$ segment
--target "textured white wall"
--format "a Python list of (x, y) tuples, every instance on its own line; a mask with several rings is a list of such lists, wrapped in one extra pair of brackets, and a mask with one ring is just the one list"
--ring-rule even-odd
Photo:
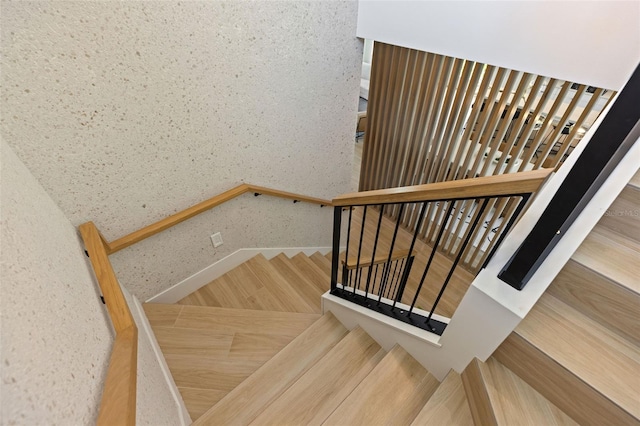
[(592, 1), (548, 1), (544, 0), (526, 1), (499, 1), (477, 0), (465, 1), (431, 0), (425, 1), (359, 0), (358, 36), (435, 53), (487, 63), (521, 71), (525, 71), (615, 90), (622, 88), (640, 60), (640, 4), (637, 0), (617, 1), (602, 0)]
[[(2, 384), (0, 388), (0, 424), (34, 425), (49, 424), (89, 425), (95, 423), (113, 339), (110, 323), (103, 304), (77, 231), (29, 171), (3, 140), (1, 147), (1, 220), (0, 295), (1, 337), (0, 351)], [(172, 397), (150, 343), (141, 332), (138, 353), (138, 424), (159, 425), (179, 425), (179, 409)], [(135, 308), (129, 299), (132, 312)]]
[(1, 361), (2, 379), (0, 403), (2, 415), (1, 424), (33, 425), (48, 424), (93, 424), (95, 420), (112, 342), (112, 333), (76, 231), (52, 200), (6, 144), (1, 142), (1, 257), (0, 263)]
[[(357, 2), (2, 2), (2, 134), (74, 225), (92, 219), (109, 241), (245, 181), (325, 198), (349, 191), (362, 45), (355, 37)], [(331, 210), (248, 196), (112, 257), (120, 281), (142, 301), (241, 247), (326, 246), (331, 240)], [(224, 245), (214, 251), (208, 237), (215, 231), (223, 231)]]

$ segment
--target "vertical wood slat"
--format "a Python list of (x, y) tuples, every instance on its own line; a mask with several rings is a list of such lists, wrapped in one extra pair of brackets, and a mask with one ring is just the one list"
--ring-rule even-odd
[(557, 153), (554, 161), (550, 167), (556, 167), (560, 162), (565, 153), (568, 149), (588, 116), (593, 110), (595, 104), (604, 91), (602, 88), (598, 88), (594, 93), (576, 122), (572, 127), (572, 128), (564, 143), (560, 145), (560, 148)]
[[(434, 68), (436, 55), (431, 54), (427, 54), (426, 61), (425, 72), (422, 77), (423, 81), (420, 92), (419, 97), (422, 101), (420, 101), (415, 124), (410, 135), (410, 140), (411, 148), (409, 156), (409, 161), (404, 168), (408, 169), (402, 182), (402, 186), (408, 186), (413, 184), (417, 166), (417, 160), (420, 156), (420, 153), (423, 148), (423, 140), (421, 136), (426, 125), (428, 103), (426, 100), (431, 92), (433, 83), (432, 72)], [(408, 225), (414, 212), (412, 211), (406, 211), (403, 220), (404, 225)]]
[[(415, 86), (421, 80), (419, 75), (416, 75), (418, 56), (418, 51), (406, 49), (408, 53), (406, 71), (404, 79), (403, 91), (406, 95), (400, 97), (407, 100), (404, 105), (400, 104), (399, 108), (396, 133), (393, 142), (394, 149), (392, 155), (389, 159), (389, 171), (386, 173), (387, 177), (386, 187), (398, 187), (406, 155), (408, 144), (402, 142), (406, 139), (407, 130), (412, 122), (414, 115), (413, 109), (417, 101), (417, 96)], [(398, 211), (398, 206), (393, 206), (390, 212), (391, 216), (395, 218)]]
[[(586, 88), (582, 85), (575, 92), (570, 92), (572, 83), (469, 61), (375, 42), (370, 92), (359, 190), (377, 189), (464, 178), (470, 176), (513, 172), (561, 164), (567, 151), (579, 140), (579, 130), (596, 109), (597, 102), (606, 91), (596, 89), (575, 122), (571, 118), (584, 100)], [(489, 226), (475, 232), (483, 242), (488, 238), (496, 240), (502, 225), (508, 221), (516, 203), (508, 201), (496, 201), (481, 220)], [(431, 239), (442, 221), (443, 206), (431, 205), (419, 233), (421, 239)], [(451, 223), (443, 237), (441, 247), (443, 251), (452, 253), (463, 227), (460, 223)], [(470, 270), (482, 264), (483, 257), (492, 246), (485, 250), (470, 246), (461, 261)], [(411, 230), (416, 226), (419, 210), (407, 205), (400, 222)], [(459, 215), (459, 209), (471, 209), (472, 203), (457, 202), (455, 213)], [(386, 207), (384, 213), (395, 217), (400, 209), (396, 207)], [(568, 135), (561, 133), (569, 120), (573, 123)], [(492, 225), (498, 232), (490, 232)], [(574, 98), (566, 102), (571, 93)]]
[[(585, 92), (587, 87), (581, 84), (566, 110), (553, 130), (546, 143), (545, 148), (537, 159), (534, 165), (535, 169), (541, 167), (544, 161), (555, 144), (557, 140), (568, 121), (570, 116), (574, 110), (583, 93)], [(566, 82), (564, 87), (568, 89), (571, 84)], [(562, 101), (564, 101), (563, 97)]]
[[(444, 63), (443, 57), (438, 55), (432, 55), (433, 59), (425, 101), (426, 111), (424, 111), (423, 119), (419, 133), (420, 148), (413, 162), (412, 176), (410, 176), (409, 185), (415, 185), (421, 183), (422, 165), (427, 155), (429, 147), (429, 142), (427, 139), (430, 123), (432, 122), (439, 85), (440, 77), (443, 69)], [(417, 220), (417, 214), (411, 214), (407, 220), (408, 228), (413, 229)]]

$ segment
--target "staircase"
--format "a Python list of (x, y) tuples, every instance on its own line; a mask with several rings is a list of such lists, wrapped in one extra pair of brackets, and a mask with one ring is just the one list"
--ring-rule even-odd
[(639, 424), (640, 414), (640, 279), (640, 222), (637, 216), (617, 212), (636, 211), (640, 205), (640, 173), (636, 175), (603, 218), (520, 326), (485, 363), (476, 359), (460, 374), (453, 371), (440, 383), (399, 345), (386, 351), (359, 326), (349, 331), (329, 312), (321, 314), (321, 295), (329, 289), (330, 256), (300, 254), (290, 258), (282, 254), (268, 260), (259, 255), (173, 305), (145, 304), (145, 311), (195, 425), (257, 424), (290, 425), (324, 424), (331, 425), (470, 425), (499, 424), (504, 425)]

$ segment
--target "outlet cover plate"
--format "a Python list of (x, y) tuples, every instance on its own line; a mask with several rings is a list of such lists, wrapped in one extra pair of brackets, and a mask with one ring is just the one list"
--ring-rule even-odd
[(218, 232), (211, 235), (211, 240), (214, 247), (215, 248), (216, 248), (222, 245), (223, 243), (222, 237), (220, 232)]

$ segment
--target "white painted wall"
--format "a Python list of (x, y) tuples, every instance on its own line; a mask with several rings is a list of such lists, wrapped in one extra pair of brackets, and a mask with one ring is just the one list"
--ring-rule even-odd
[(421, 1), (359, 0), (359, 6), (357, 35), (361, 37), (435, 53), (487, 63), (504, 67), (616, 90), (621, 88), (640, 61), (640, 2), (636, 0), (628, 1), (448, 1)]
[[(0, 297), (1, 337), (0, 350), (2, 385), (0, 389), (0, 424), (38, 425), (43, 424), (95, 424), (113, 339), (111, 326), (77, 231), (4, 140), (1, 144), (1, 204)], [(159, 425), (179, 425), (180, 413), (146, 335), (140, 331), (138, 351), (138, 424)], [(130, 297), (131, 312), (137, 313)], [(141, 319), (136, 316), (139, 329)]]
[[(234, 2), (113, 2), (23, 1), (2, 3), (1, 34), (3, 44), (1, 133), (74, 225), (91, 219), (110, 241), (246, 181), (260, 185), (327, 198), (349, 191), (363, 44), (355, 37), (357, 2)], [(331, 209), (248, 195), (111, 257), (121, 283), (143, 301), (242, 247), (330, 246)], [(225, 245), (214, 250), (208, 236), (221, 230)]]

